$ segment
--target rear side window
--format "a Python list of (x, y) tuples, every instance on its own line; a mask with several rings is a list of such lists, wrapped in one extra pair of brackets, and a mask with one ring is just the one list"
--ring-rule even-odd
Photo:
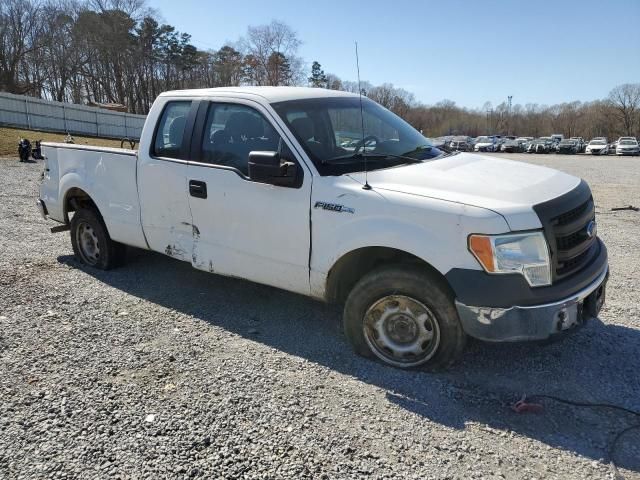
[(158, 157), (179, 158), (183, 142), (187, 117), (191, 107), (191, 101), (175, 101), (167, 103), (164, 109), (157, 128), (154, 141), (153, 155)]

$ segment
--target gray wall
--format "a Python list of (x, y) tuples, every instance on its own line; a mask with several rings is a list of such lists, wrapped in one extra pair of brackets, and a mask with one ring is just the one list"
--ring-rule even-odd
[(0, 125), (29, 129), (66, 133), (99, 137), (120, 139), (124, 137), (139, 139), (146, 116), (111, 111), (104, 109), (45, 100), (2, 92), (0, 92)]

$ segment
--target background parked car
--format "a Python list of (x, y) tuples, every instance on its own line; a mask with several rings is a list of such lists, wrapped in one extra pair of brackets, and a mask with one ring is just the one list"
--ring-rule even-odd
[(451, 139), (448, 137), (437, 137), (432, 139), (432, 142), (433, 146), (440, 150), (447, 152), (450, 152), (450, 147)]
[(561, 154), (575, 154), (579, 152), (579, 146), (577, 140), (567, 139), (569, 140), (562, 140), (558, 145), (556, 151)]
[(609, 145), (608, 150), (608, 154), (616, 154), (616, 149), (618, 142), (616, 141), (610, 144)]
[(478, 137), (474, 146), (474, 151), (479, 152), (496, 152), (496, 141), (495, 137), (482, 136)]
[(586, 154), (599, 155), (605, 155), (609, 153), (609, 146), (607, 143), (607, 139), (603, 137), (599, 137), (592, 139), (586, 147), (585, 152)]
[(541, 137), (534, 140), (529, 144), (529, 148), (527, 149), (527, 153), (549, 153), (553, 151), (555, 142), (549, 137)]
[(501, 145), (501, 151), (511, 153), (520, 153), (525, 151), (525, 146), (526, 140), (520, 139), (507, 140), (507, 141)]
[[(557, 148), (559, 144), (563, 139), (564, 141), (564, 135), (562, 134), (552, 134), (549, 138), (551, 139), (553, 143), (552, 148), (553, 151), (557, 151)], [(543, 137), (546, 138), (548, 137)]]
[(470, 150), (470, 137), (459, 136), (454, 138), (450, 143), (449, 147), (451, 151), (461, 151), (466, 152)]
[(640, 155), (640, 147), (637, 140), (633, 137), (621, 137), (617, 143), (616, 151), (616, 155), (633, 155), (635, 156)]
[(577, 153), (584, 153), (587, 144), (583, 138), (584, 137), (571, 137), (570, 140), (575, 140), (577, 143)]

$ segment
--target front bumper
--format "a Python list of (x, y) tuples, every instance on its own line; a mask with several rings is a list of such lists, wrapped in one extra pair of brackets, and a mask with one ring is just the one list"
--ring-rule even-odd
[(468, 306), (456, 300), (456, 305), (463, 328), (467, 334), (481, 340), (497, 342), (508, 342), (538, 340), (542, 340), (554, 335), (581, 325), (589, 319), (597, 317), (605, 299), (606, 283), (608, 279), (609, 271), (607, 266), (592, 283), (568, 297), (556, 302), (527, 306), (515, 306), (507, 308)]

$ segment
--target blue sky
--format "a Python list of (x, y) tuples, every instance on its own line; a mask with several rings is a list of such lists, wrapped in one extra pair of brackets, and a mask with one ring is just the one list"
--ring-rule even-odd
[(268, 23), (273, 19), (284, 21), (297, 31), (302, 42), (300, 54), (308, 64), (317, 59), (325, 70), (347, 80), (356, 80), (354, 41), (359, 43), (361, 78), (376, 84), (389, 82), (413, 92), (419, 101), (429, 104), (446, 98), (466, 107), (480, 108), (486, 100), (496, 105), (512, 94), (514, 103), (550, 104), (576, 100), (586, 101), (604, 97), (617, 84), (640, 82), (640, 0), (472, 1), (371, 0), (367, 1), (243, 0), (147, 0), (166, 22), (193, 36), (193, 43), (201, 49), (217, 48), (244, 35), (248, 26)]

